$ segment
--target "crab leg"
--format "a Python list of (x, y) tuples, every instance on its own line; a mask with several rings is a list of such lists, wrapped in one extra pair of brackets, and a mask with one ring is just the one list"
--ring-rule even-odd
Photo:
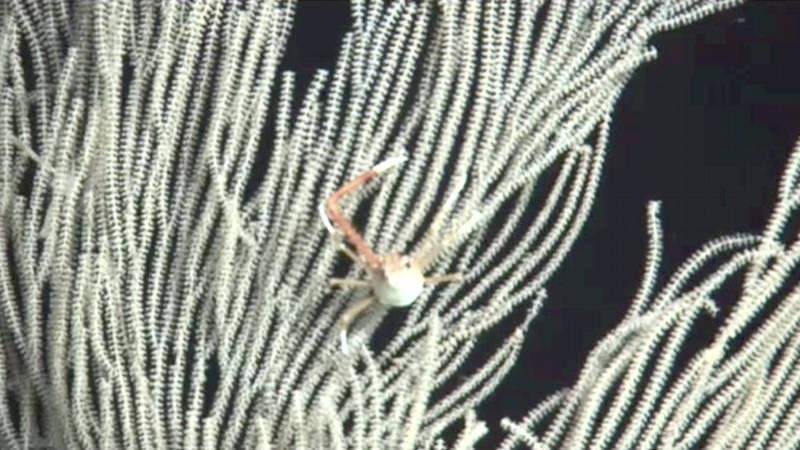
[(347, 183), (329, 197), (326, 203), (326, 211), (331, 220), (337, 225), (352, 244), (371, 270), (378, 270), (381, 266), (381, 261), (379, 256), (368, 246), (359, 233), (352, 224), (345, 216), (341, 208), (340, 203), (345, 197), (378, 177), (390, 168), (402, 162), (405, 158), (392, 158), (379, 164)]
[(350, 327), (355, 320), (359, 316), (373, 304), (377, 299), (373, 296), (361, 300), (348, 307), (342, 315), (339, 320), (340, 335), (341, 345), (343, 349), (347, 350), (347, 334)]
[(449, 274), (427, 277), (425, 279), (425, 285), (430, 286), (438, 284), (447, 283), (461, 283), (464, 279), (463, 275), (458, 273)]
[(371, 286), (369, 282), (364, 280), (353, 279), (345, 278), (330, 278), (329, 283), (331, 286), (336, 287), (364, 288), (367, 288)]

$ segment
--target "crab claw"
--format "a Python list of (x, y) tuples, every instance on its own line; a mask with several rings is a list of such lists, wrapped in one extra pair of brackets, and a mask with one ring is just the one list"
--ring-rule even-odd
[(379, 175), (385, 172), (396, 166), (401, 164), (406, 161), (407, 158), (404, 156), (395, 156), (387, 159), (379, 163), (371, 169)]

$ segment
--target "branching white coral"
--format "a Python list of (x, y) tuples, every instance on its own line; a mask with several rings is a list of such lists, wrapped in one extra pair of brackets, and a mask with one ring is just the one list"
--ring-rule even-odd
[[(798, 273), (798, 239), (786, 230), (787, 221), (797, 213), (800, 144), (798, 140), (780, 184), (778, 202), (763, 232), (757, 236), (737, 235), (712, 240), (684, 263), (657, 295), (652, 293), (655, 269), (660, 253), (658, 203), (649, 205), (651, 244), (643, 287), (623, 321), (592, 351), (576, 384), (552, 399), (546, 411), (538, 410), (518, 423), (507, 419), (502, 423), (510, 435), (501, 448), (508, 449), (524, 444), (533, 448), (674, 448), (759, 448), (780, 449), (797, 448), (800, 402), (800, 287), (788, 277)], [(739, 298), (732, 311), (720, 321), (715, 339), (692, 351), (690, 362), (679, 366), (675, 363), (700, 312), (718, 312), (711, 298), (722, 285), (735, 282), (737, 272), (746, 272)], [(768, 303), (775, 304), (768, 313), (762, 314)]]
[[(343, 39), (335, 69), (319, 72), (299, 96), (294, 73), (277, 71), (294, 20), (292, 1), (0, 0), (0, 387), (0, 445), (4, 448), (445, 448), (444, 432), (464, 425), (452, 448), (471, 448), (488, 429), (473, 412), (510, 369), (544, 297), (544, 287), (568, 253), (588, 216), (602, 172), (613, 107), (635, 69), (656, 55), (647, 42), (653, 35), (739, 3), (734, 0), (550, 1), (352, 1), (353, 26)], [(445, 232), (459, 230), (432, 274), (464, 273), (464, 283), (422, 291), (384, 347), (376, 350), (369, 341), (382, 322), (381, 311), (358, 321), (351, 334), (351, 353), (341, 353), (335, 323), (353, 299), (350, 291), (332, 292), (327, 286), (337, 259), (316, 206), (345, 182), (389, 156), (409, 155), (401, 173), (387, 174), (360, 225), (364, 240), (379, 253), (415, 254), (434, 215), (441, 217)], [(692, 293), (678, 302), (670, 294), (649, 302), (651, 287), (644, 288), (626, 326), (605, 342), (586, 370), (606, 386), (650, 357), (628, 340), (649, 345), (668, 334), (679, 345), (687, 318), (707, 309), (714, 282), (686, 292), (680, 279), (672, 291)], [(713, 382), (719, 391), (737, 393), (756, 367), (767, 370), (760, 352), (748, 353), (717, 370), (717, 350), (693, 366), (673, 399), (683, 418), (711, 408), (695, 381)], [(545, 443), (559, 442), (569, 428), (569, 443), (586, 443), (598, 418), (592, 409), (603, 397), (585, 386), (586, 374), (577, 387), (540, 405), (518, 431), (558, 411)], [(784, 259), (767, 259), (769, 246), (730, 260), (735, 267), (754, 261), (749, 277), (749, 294), (720, 342), (728, 342), (764, 303), (761, 286), (778, 286), (795, 252), (786, 249)], [(459, 371), (484, 336), (509, 317), (516, 327), (472, 374)], [(672, 442), (702, 424), (671, 420), (667, 435)], [(615, 420), (632, 400), (623, 396), (606, 420)], [(735, 238), (715, 245), (754, 246), (753, 238)], [(549, 189), (544, 204), (531, 207), (534, 190)], [(779, 405), (764, 416), (785, 428)], [(544, 171), (559, 172), (553, 186), (541, 185)], [(649, 443), (667, 438), (641, 424)], [(773, 346), (786, 337), (776, 331), (762, 337)], [(791, 179), (784, 189), (787, 203), (795, 204)], [(760, 415), (757, 402), (746, 400), (741, 407)], [(613, 422), (596, 437), (605, 445)], [(361, 201), (343, 205), (349, 218)]]

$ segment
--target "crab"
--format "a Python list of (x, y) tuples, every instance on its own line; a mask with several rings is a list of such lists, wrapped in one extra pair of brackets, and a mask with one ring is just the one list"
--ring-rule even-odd
[[(361, 235), (343, 213), (340, 204), (345, 197), (378, 178), (389, 170), (405, 161), (404, 157), (393, 157), (382, 162), (345, 184), (332, 194), (320, 207), (320, 214), (327, 229), (334, 236), (337, 248), (347, 255), (352, 261), (367, 272), (367, 279), (331, 278), (330, 285), (334, 287), (347, 288), (363, 288), (370, 289), (370, 295), (353, 303), (344, 312), (338, 322), (341, 335), (342, 345), (346, 348), (347, 334), (354, 321), (376, 303), (389, 307), (407, 307), (420, 297), (425, 288), (444, 283), (458, 283), (463, 281), (463, 276), (458, 273), (433, 276), (425, 276), (425, 272), (443, 249), (444, 243), (451, 241), (447, 238), (437, 244), (432, 238), (414, 256), (395, 253), (379, 255), (367, 244)], [(441, 219), (441, 215), (434, 221), (433, 228), (438, 230)], [(347, 239), (354, 249), (349, 248), (343, 241)]]

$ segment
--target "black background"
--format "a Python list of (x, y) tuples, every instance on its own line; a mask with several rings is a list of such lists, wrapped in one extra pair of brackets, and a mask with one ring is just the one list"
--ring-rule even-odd
[[(615, 109), (606, 167), (591, 216), (573, 250), (547, 286), (549, 295), (545, 306), (530, 329), (521, 358), (507, 379), (478, 412), (491, 428), (490, 437), (483, 439), (483, 448), (493, 448), (500, 435), (498, 421), (503, 417), (519, 418), (549, 394), (574, 382), (585, 357), (595, 343), (621, 319), (639, 285), (646, 249), (645, 209), (648, 200), (660, 200), (665, 246), (661, 275), (671, 274), (696, 248), (715, 237), (736, 232), (758, 232), (764, 225), (774, 203), (778, 180), (792, 145), (800, 133), (800, 2), (792, 1), (753, 2), (656, 37), (652, 42), (660, 52), (657, 60), (638, 69)], [(301, 90), (318, 68), (333, 69), (341, 37), (350, 26), (349, 4), (342, 1), (300, 1), (283, 68), (296, 71)], [(720, 318), (700, 321), (699, 343), (720, 323)], [(735, 300), (736, 286), (723, 290), (717, 300), (723, 305)]]

